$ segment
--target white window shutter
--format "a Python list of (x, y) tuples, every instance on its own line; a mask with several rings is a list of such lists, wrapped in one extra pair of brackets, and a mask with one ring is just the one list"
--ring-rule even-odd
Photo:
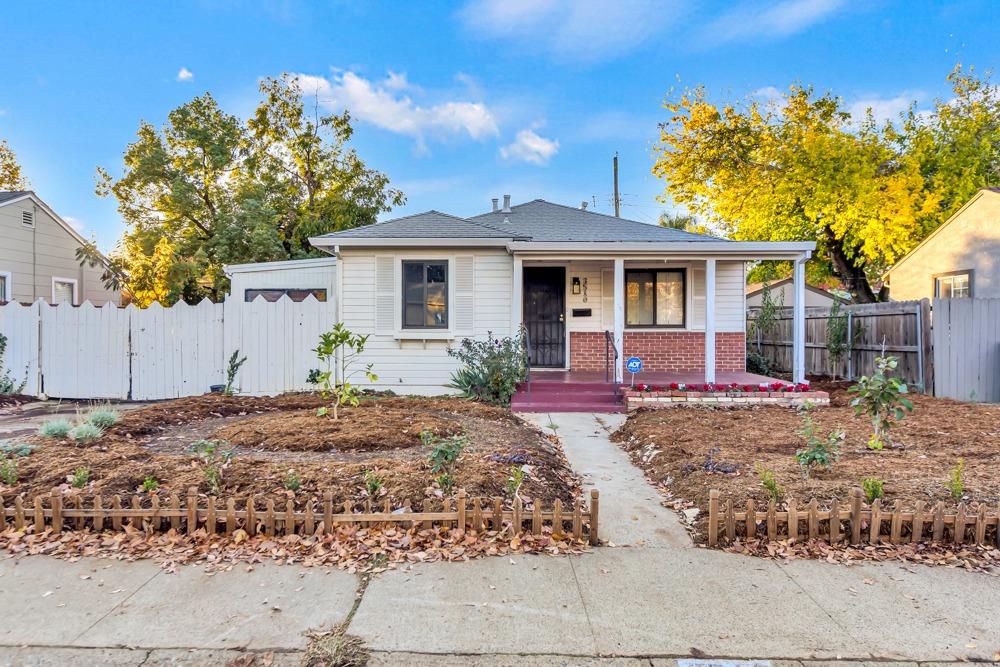
[(602, 290), (601, 295), (602, 317), (602, 326), (606, 331), (614, 331), (614, 271), (610, 269), (602, 269)]
[(395, 315), (397, 303), (395, 285), (395, 256), (376, 256), (375, 261), (375, 334), (393, 334), (395, 327)]
[(470, 255), (455, 256), (454, 265), (454, 277), (453, 281), (455, 313), (453, 319), (453, 326), (456, 333), (471, 335), (475, 334), (475, 257)]
[(705, 269), (696, 267), (689, 270), (689, 278), (692, 282), (692, 313), (688, 313), (688, 328), (705, 329), (706, 301), (706, 282)]

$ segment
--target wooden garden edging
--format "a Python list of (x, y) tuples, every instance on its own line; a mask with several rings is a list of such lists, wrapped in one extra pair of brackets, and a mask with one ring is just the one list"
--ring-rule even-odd
[(710, 490), (708, 529), (708, 546), (715, 547), (721, 541), (732, 543), (739, 539), (765, 539), (772, 541), (783, 539), (822, 539), (832, 544), (846, 542), (852, 545), (886, 543), (896, 544), (923, 542), (938, 543), (1000, 545), (1000, 508), (991, 514), (984, 503), (967, 509), (965, 504), (959, 504), (955, 510), (946, 512), (944, 502), (938, 502), (931, 508), (922, 501), (915, 502), (913, 509), (903, 509), (898, 501), (892, 509), (884, 508), (878, 498), (869, 506), (864, 503), (865, 498), (861, 489), (856, 489), (849, 502), (841, 505), (835, 498), (828, 508), (820, 509), (814, 498), (804, 507), (798, 508), (793, 500), (788, 501), (786, 510), (777, 511), (775, 501), (771, 500), (765, 509), (759, 510), (753, 500), (748, 500), (743, 511), (737, 511), (731, 499), (720, 507), (720, 491)]
[(450, 499), (441, 500), (439, 509), (432, 508), (432, 501), (425, 500), (420, 512), (412, 512), (409, 502), (394, 510), (387, 498), (380, 512), (369, 500), (358, 513), (350, 501), (335, 509), (331, 493), (326, 493), (321, 503), (311, 497), (299, 511), (291, 498), (278, 510), (273, 499), (267, 499), (262, 510), (253, 495), (238, 509), (235, 499), (221, 500), (210, 495), (203, 506), (195, 487), (191, 487), (184, 501), (176, 494), (170, 495), (165, 506), (157, 495), (132, 495), (129, 505), (124, 507), (121, 496), (114, 495), (107, 507), (101, 495), (92, 498), (92, 507), (85, 509), (83, 497), (65, 494), (57, 488), (47, 497), (37, 496), (28, 504), (18, 495), (10, 507), (0, 497), (0, 519), (12, 521), (14, 529), (21, 530), (32, 526), (37, 534), (49, 528), (56, 534), (64, 529), (121, 530), (125, 527), (151, 532), (170, 530), (192, 534), (201, 527), (210, 535), (230, 534), (240, 527), (250, 535), (262, 534), (268, 536), (329, 534), (337, 524), (392, 524), (430, 528), (435, 525), (483, 530), (502, 530), (505, 524), (518, 533), (528, 531), (539, 535), (544, 525), (553, 526), (553, 532), (582, 540), (585, 534), (592, 545), (598, 544), (599, 492), (591, 490), (589, 507), (580, 500), (565, 509), (557, 498), (546, 511), (538, 503), (526, 510), (519, 496), (509, 509), (501, 498), (468, 500), (465, 491), (459, 491), (454, 506)]

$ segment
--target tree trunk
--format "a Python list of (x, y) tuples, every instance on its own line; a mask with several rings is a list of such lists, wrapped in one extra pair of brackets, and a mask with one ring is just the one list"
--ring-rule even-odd
[(833, 232), (829, 227), (825, 227), (824, 232), (826, 239), (826, 246), (829, 253), (834, 274), (842, 281), (846, 288), (853, 296), (855, 303), (874, 303), (878, 300), (869, 283), (863, 268), (856, 266), (848, 257), (843, 248), (842, 240), (836, 238)]

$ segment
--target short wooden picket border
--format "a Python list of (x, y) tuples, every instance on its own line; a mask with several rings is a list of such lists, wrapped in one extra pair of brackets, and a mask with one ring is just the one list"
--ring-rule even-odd
[[(885, 543), (896, 544), (923, 542), (962, 544), (1000, 545), (1000, 508), (991, 514), (984, 503), (970, 508), (963, 503), (946, 512), (944, 502), (938, 502), (931, 508), (923, 501), (914, 502), (913, 509), (904, 509), (898, 500), (892, 509), (884, 508), (878, 499), (866, 506), (862, 489), (855, 489), (849, 503), (842, 504), (835, 498), (826, 509), (820, 509), (814, 498), (805, 507), (799, 508), (792, 499), (788, 501), (786, 510), (777, 511), (774, 500), (769, 501), (766, 509), (759, 510), (752, 498), (741, 511), (737, 511), (731, 499), (720, 504), (720, 491), (710, 490), (708, 526), (708, 546), (713, 547), (722, 542), (732, 543), (739, 539), (766, 539), (773, 542), (782, 539), (822, 539), (833, 545), (845, 541), (852, 545)], [(994, 532), (987, 541), (987, 532), (991, 527)]]
[(311, 497), (299, 511), (291, 498), (279, 509), (273, 499), (266, 499), (263, 510), (252, 495), (238, 509), (235, 499), (222, 500), (210, 495), (202, 506), (196, 487), (191, 487), (184, 501), (176, 494), (170, 495), (165, 506), (158, 496), (132, 495), (129, 506), (123, 505), (121, 495), (112, 496), (108, 506), (100, 495), (93, 497), (92, 507), (87, 508), (81, 495), (65, 495), (60, 489), (54, 489), (48, 497), (36, 495), (30, 503), (16, 495), (11, 507), (0, 497), (0, 518), (11, 521), (17, 531), (32, 525), (37, 534), (49, 527), (55, 533), (67, 530), (121, 530), (127, 525), (138, 530), (157, 532), (171, 529), (192, 534), (202, 526), (209, 535), (230, 534), (240, 527), (251, 535), (261, 534), (268, 536), (330, 534), (336, 525), (373, 524), (414, 526), (419, 523), (424, 528), (439, 526), (500, 530), (506, 525), (513, 528), (515, 533), (529, 532), (538, 535), (547, 524), (558, 534), (581, 540), (586, 536), (592, 546), (598, 543), (599, 491), (591, 490), (589, 506), (579, 500), (571, 507), (564, 508), (557, 498), (547, 511), (538, 503), (526, 510), (520, 496), (506, 509), (502, 498), (468, 499), (465, 491), (460, 490), (454, 503), (449, 499), (440, 500), (440, 509), (434, 509), (431, 501), (425, 499), (419, 512), (412, 511), (408, 501), (400, 508), (393, 509), (389, 500), (383, 500), (381, 511), (368, 500), (359, 513), (350, 501), (336, 508), (329, 491), (320, 503)]

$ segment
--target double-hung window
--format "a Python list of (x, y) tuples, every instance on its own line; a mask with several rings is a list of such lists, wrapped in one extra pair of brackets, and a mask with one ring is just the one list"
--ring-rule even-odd
[(425, 261), (413, 261), (407, 260), (402, 262), (402, 324), (404, 329), (447, 329), (449, 321), (448, 304), (448, 264), (447, 260)]
[(643, 269), (625, 271), (626, 314), (626, 325), (630, 327), (666, 327), (683, 328), (686, 323), (686, 269)]

